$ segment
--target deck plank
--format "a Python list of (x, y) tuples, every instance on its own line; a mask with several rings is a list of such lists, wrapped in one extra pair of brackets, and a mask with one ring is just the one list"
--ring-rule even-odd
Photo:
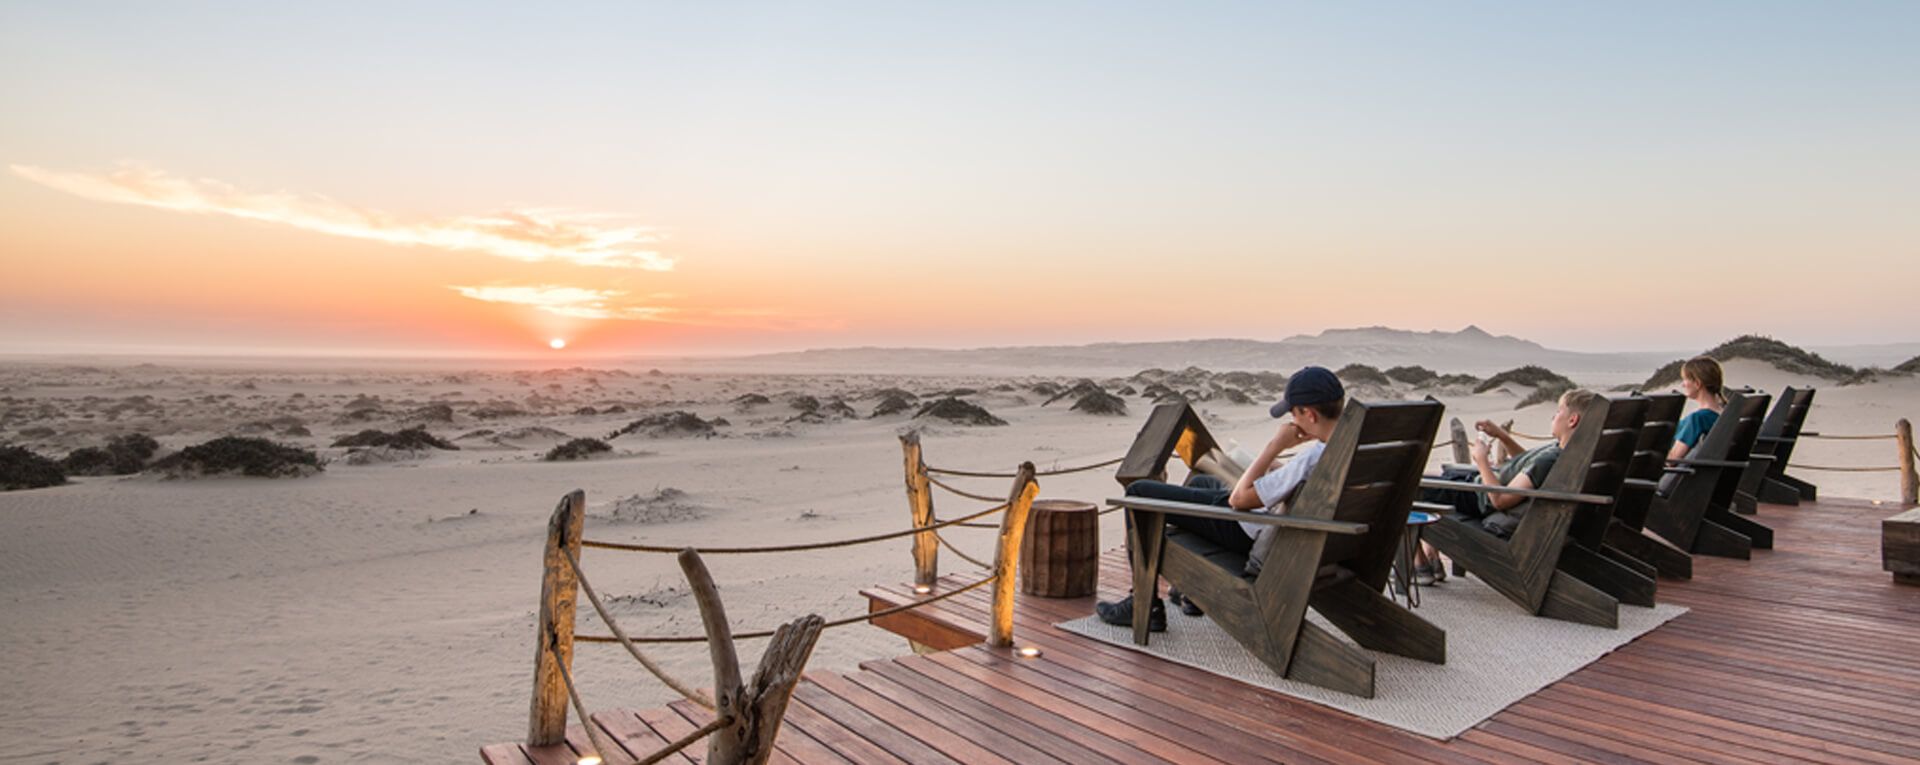
[[(777, 755), (782, 762), (1152, 763), (1200, 760), (1242, 762), (1436, 762), (1464, 765), (1487, 762), (1726, 764), (1751, 761), (1900, 763), (1920, 761), (1920, 735), (1913, 720), (1913, 699), (1920, 698), (1920, 654), (1912, 650), (1920, 627), (1920, 587), (1895, 585), (1879, 568), (1879, 520), (1902, 509), (1852, 500), (1827, 500), (1794, 508), (1762, 504), (1757, 520), (1776, 529), (1776, 549), (1755, 551), (1752, 561), (1698, 557), (1692, 580), (1661, 580), (1658, 599), (1690, 608), (1689, 613), (1612, 652), (1449, 741), (1438, 741), (1054, 628), (1050, 625), (1090, 613), (1094, 599), (1017, 598), (1015, 642), (1043, 650), (1036, 660), (980, 645), (991, 604), (985, 588), (887, 618), (880, 626), (949, 651), (868, 662), (857, 672), (811, 674), (797, 689)], [(711, 718), (681, 703), (683, 713), (618, 710), (594, 716), (602, 728), (636, 755)], [(481, 750), (488, 764), (533, 765), (560, 761), (569, 747), (534, 749), (508, 744)], [(1103, 554), (1098, 598), (1117, 598), (1130, 586), (1123, 549)], [(906, 583), (863, 589), (875, 609), (920, 599)], [(939, 590), (966, 584), (978, 575), (969, 570), (943, 577)]]

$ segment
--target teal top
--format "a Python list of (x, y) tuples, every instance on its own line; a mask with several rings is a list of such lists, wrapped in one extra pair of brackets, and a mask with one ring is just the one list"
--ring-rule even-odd
[(1719, 413), (1709, 409), (1701, 408), (1683, 417), (1676, 427), (1675, 441), (1686, 444), (1690, 451), (1697, 447), (1700, 441), (1711, 429), (1717, 421)]

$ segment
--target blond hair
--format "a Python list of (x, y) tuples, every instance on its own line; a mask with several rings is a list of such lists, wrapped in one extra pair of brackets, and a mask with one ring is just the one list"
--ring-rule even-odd
[(1562, 394), (1561, 401), (1569, 410), (1578, 413), (1584, 412), (1586, 407), (1600, 395), (1591, 389), (1579, 388), (1573, 388)]

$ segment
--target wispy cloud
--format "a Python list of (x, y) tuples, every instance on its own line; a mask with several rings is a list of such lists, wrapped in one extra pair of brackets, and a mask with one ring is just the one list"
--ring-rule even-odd
[(675, 298), (671, 293), (654, 293), (638, 296), (616, 289), (599, 289), (554, 285), (448, 285), (451, 289), (468, 298), (492, 303), (525, 306), (554, 315), (579, 319), (648, 321), (687, 326), (716, 327), (735, 330), (782, 332), (836, 330), (845, 328), (845, 320), (836, 317), (802, 314), (767, 308), (686, 308), (658, 305), (660, 301)]
[(277, 192), (249, 192), (217, 180), (175, 177), (152, 167), (129, 163), (106, 175), (66, 172), (21, 165), (9, 165), (15, 175), (52, 188), (91, 199), (200, 214), (217, 214), (281, 224), (309, 231), (396, 244), (484, 254), (526, 262), (560, 261), (589, 266), (670, 271), (674, 260), (650, 248), (660, 241), (655, 229), (619, 223), (616, 216), (536, 210), (519, 210), (442, 219), (405, 221), (378, 211), (351, 206), (322, 196)]
[(673, 312), (671, 308), (630, 304), (623, 301), (627, 293), (617, 290), (601, 290), (551, 285), (535, 286), (456, 286), (449, 287), (466, 297), (487, 302), (529, 306), (541, 311), (571, 318), (600, 319), (654, 320)]

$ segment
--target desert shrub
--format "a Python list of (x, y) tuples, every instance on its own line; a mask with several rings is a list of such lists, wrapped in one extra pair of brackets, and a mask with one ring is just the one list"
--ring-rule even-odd
[(422, 422), (453, 423), (454, 413), (451, 405), (443, 403), (437, 403), (416, 408), (405, 415), (404, 420), (411, 422)]
[(1082, 379), (1077, 381), (1071, 386), (1060, 390), (1042, 403), (1043, 407), (1062, 399), (1071, 398), (1078, 400), (1097, 393), (1104, 393), (1104, 389), (1089, 379)]
[(0, 446), (0, 491), (9, 491), (40, 488), (65, 484), (67, 480), (59, 463), (22, 447), (14, 446)]
[(610, 453), (612, 449), (610, 445), (598, 439), (588, 438), (577, 438), (552, 448), (542, 457), (546, 461), (566, 461), (586, 459), (598, 454)]
[(659, 437), (668, 436), (710, 436), (714, 434), (714, 425), (692, 413), (678, 410), (670, 412), (651, 415), (632, 422), (609, 435), (606, 440), (611, 440), (627, 434), (637, 433), (643, 435)]
[(1437, 373), (1424, 367), (1415, 365), (1413, 366), (1395, 366), (1384, 371), (1383, 375), (1392, 380), (1411, 385), (1420, 385), (1432, 381), (1438, 377)]
[(1476, 386), (1473, 392), (1480, 393), (1496, 389), (1505, 384), (1513, 383), (1537, 388), (1561, 384), (1571, 388), (1573, 384), (1571, 380), (1552, 371), (1536, 365), (1527, 365), (1499, 373)]
[(1574, 385), (1570, 382), (1561, 383), (1557, 382), (1550, 382), (1536, 389), (1516, 405), (1516, 409), (1524, 408), (1537, 404), (1557, 402), (1560, 396), (1566, 392), (1573, 389)]
[(1392, 380), (1385, 374), (1375, 367), (1364, 364), (1355, 363), (1344, 366), (1334, 373), (1345, 386), (1364, 384), (1386, 387), (1392, 385)]
[(932, 417), (963, 425), (1004, 426), (1007, 422), (993, 415), (981, 407), (954, 397), (946, 397), (924, 405), (913, 418)]
[(428, 449), (459, 450), (458, 446), (444, 439), (432, 435), (422, 425), (389, 433), (374, 429), (363, 430), (357, 433), (337, 439), (331, 445), (337, 447), (385, 447), (415, 451)]
[(805, 412), (811, 412), (820, 409), (820, 403), (817, 398), (809, 395), (799, 395), (792, 398), (789, 402), (789, 406), (796, 411)]
[(75, 450), (61, 461), (62, 470), (68, 475), (102, 476), (107, 475), (128, 475), (140, 472), (159, 447), (158, 442), (146, 434), (137, 433), (114, 438), (103, 447), (86, 447)]
[[(1754, 335), (1743, 335), (1713, 348), (1702, 354), (1723, 363), (1737, 359), (1751, 359), (1766, 362), (1784, 371), (1838, 381), (1845, 381), (1856, 376), (1860, 370), (1827, 360), (1816, 354), (1769, 337)], [(1677, 384), (1680, 380), (1680, 370), (1685, 360), (1677, 360), (1660, 367), (1642, 386), (1647, 389), (1662, 388)]]
[(731, 403), (737, 407), (744, 408), (748, 408), (763, 405), (770, 404), (771, 400), (766, 396), (758, 393), (747, 393), (732, 399)]
[(886, 416), (909, 410), (912, 406), (910, 400), (902, 396), (890, 395), (877, 404), (869, 417), (877, 417)]
[(1920, 356), (1917, 356), (1893, 367), (1890, 371), (1903, 374), (1920, 374)]
[(260, 477), (299, 477), (321, 472), (323, 466), (317, 454), (310, 450), (279, 444), (260, 438), (226, 436), (188, 447), (153, 463), (149, 469), (173, 477), (184, 477), (232, 474)]
[(1128, 413), (1125, 401), (1119, 397), (1097, 389), (1082, 396), (1072, 405), (1071, 410), (1083, 412), (1089, 414), (1105, 416), (1124, 416)]

